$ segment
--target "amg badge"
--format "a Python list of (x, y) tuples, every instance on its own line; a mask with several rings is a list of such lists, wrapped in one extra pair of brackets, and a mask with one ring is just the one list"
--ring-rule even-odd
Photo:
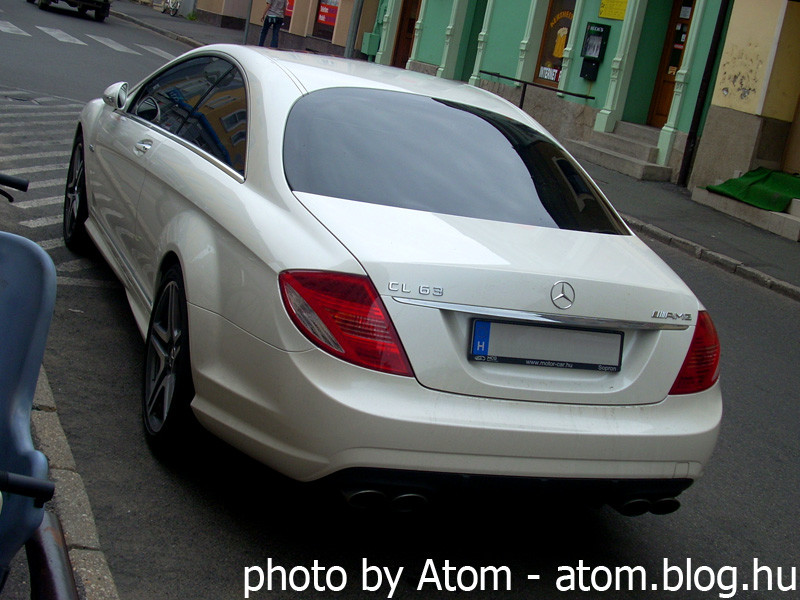
[(657, 319), (663, 319), (681, 321), (692, 321), (692, 313), (676, 313), (665, 311), (655, 310), (652, 314), (652, 318)]

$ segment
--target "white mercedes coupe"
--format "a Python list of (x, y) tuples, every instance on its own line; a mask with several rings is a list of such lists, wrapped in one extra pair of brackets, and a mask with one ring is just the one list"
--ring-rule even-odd
[(146, 344), (142, 421), (153, 444), (171, 442), (194, 421), (245, 453), (298, 481), (333, 480), (358, 505), (381, 501), (406, 507), (442, 490), (499, 486), (531, 491), (568, 489), (629, 514), (670, 512), (680, 506), (675, 497), (701, 475), (715, 445), (722, 415), (718, 338), (709, 315), (687, 286), (629, 229), (582, 167), (531, 117), (495, 95), (466, 84), (363, 62), (218, 44), (194, 50), (174, 60), (137, 85), (116, 84), (83, 109), (75, 136), (65, 193), (64, 238), (74, 251), (93, 241), (121, 281)]

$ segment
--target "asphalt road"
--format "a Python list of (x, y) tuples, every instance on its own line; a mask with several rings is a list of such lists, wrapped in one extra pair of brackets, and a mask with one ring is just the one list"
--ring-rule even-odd
[[(57, 305), (44, 363), (63, 425), (90, 496), (104, 550), (123, 600), (243, 598), (248, 567), (282, 566), (288, 574), (286, 592), (252, 591), (250, 598), (387, 598), (391, 592), (388, 579), (399, 582), (391, 598), (445, 598), (459, 587), (475, 598), (796, 598), (800, 519), (800, 371), (797, 367), (800, 304), (655, 242), (652, 246), (694, 289), (714, 318), (723, 346), (722, 379), (726, 411), (720, 442), (705, 477), (681, 496), (683, 507), (674, 515), (625, 518), (608, 509), (576, 510), (566, 506), (521, 505), (502, 495), (477, 502), (464, 498), (427, 515), (365, 514), (338, 509), (318, 489), (294, 484), (208, 437), (200, 436), (172, 457), (155, 456), (144, 441), (139, 414), (143, 345), (120, 285), (98, 255), (75, 256), (60, 245), (60, 196), (78, 104), (63, 99), (86, 100), (117, 79), (134, 81), (165, 60), (139, 45), (150, 46), (177, 54), (181, 45), (111, 19), (104, 26), (66, 14), (45, 13), (20, 0), (3, 3), (0, 21), (11, 22), (34, 39), (0, 29), (2, 85), (37, 92), (19, 95), (17, 117), (0, 121), (0, 170), (22, 170), (35, 184), (15, 205), (0, 205), (0, 226), (43, 243), (55, 261), (59, 277)], [(51, 36), (36, 27), (46, 22), (87, 44), (64, 43), (47, 51)], [(644, 592), (638, 577), (629, 591), (623, 567), (642, 567), (646, 577)], [(117, 51), (87, 35), (112, 38), (140, 54)], [(511, 589), (506, 589), (505, 571), (499, 571), (497, 591), (489, 567), (508, 567)], [(763, 567), (771, 568), (773, 592), (766, 592), (768, 575)], [(250, 586), (257, 587), (258, 570), (248, 572)], [(754, 590), (754, 559), (758, 562), (758, 590)], [(613, 582), (619, 573), (623, 589), (616, 591)], [(96, 63), (81, 62), (91, 52)], [(279, 570), (272, 581), (280, 589)]]
[(187, 46), (112, 17), (101, 23), (95, 22), (91, 15), (82, 16), (63, 1), (44, 11), (22, 0), (5, 0), (0, 7), (0, 50), (3, 54), (2, 73), (2, 84), (85, 102), (100, 95), (109, 84), (119, 81), (137, 82), (169, 59), (188, 50)]

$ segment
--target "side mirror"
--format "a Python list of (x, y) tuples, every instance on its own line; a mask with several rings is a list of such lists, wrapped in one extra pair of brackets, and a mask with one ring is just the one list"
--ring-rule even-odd
[(114, 108), (121, 109), (125, 104), (127, 100), (128, 84), (125, 82), (119, 82), (107, 87), (102, 96), (105, 104)]

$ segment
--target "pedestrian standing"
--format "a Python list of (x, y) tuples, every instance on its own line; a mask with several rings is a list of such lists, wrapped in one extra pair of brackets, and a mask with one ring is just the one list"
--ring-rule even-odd
[(270, 47), (278, 48), (279, 33), (282, 26), (285, 14), (286, 0), (270, 0), (267, 3), (261, 19), (263, 23), (260, 35), (259, 46), (264, 46), (265, 40), (270, 27), (272, 27), (272, 35)]

